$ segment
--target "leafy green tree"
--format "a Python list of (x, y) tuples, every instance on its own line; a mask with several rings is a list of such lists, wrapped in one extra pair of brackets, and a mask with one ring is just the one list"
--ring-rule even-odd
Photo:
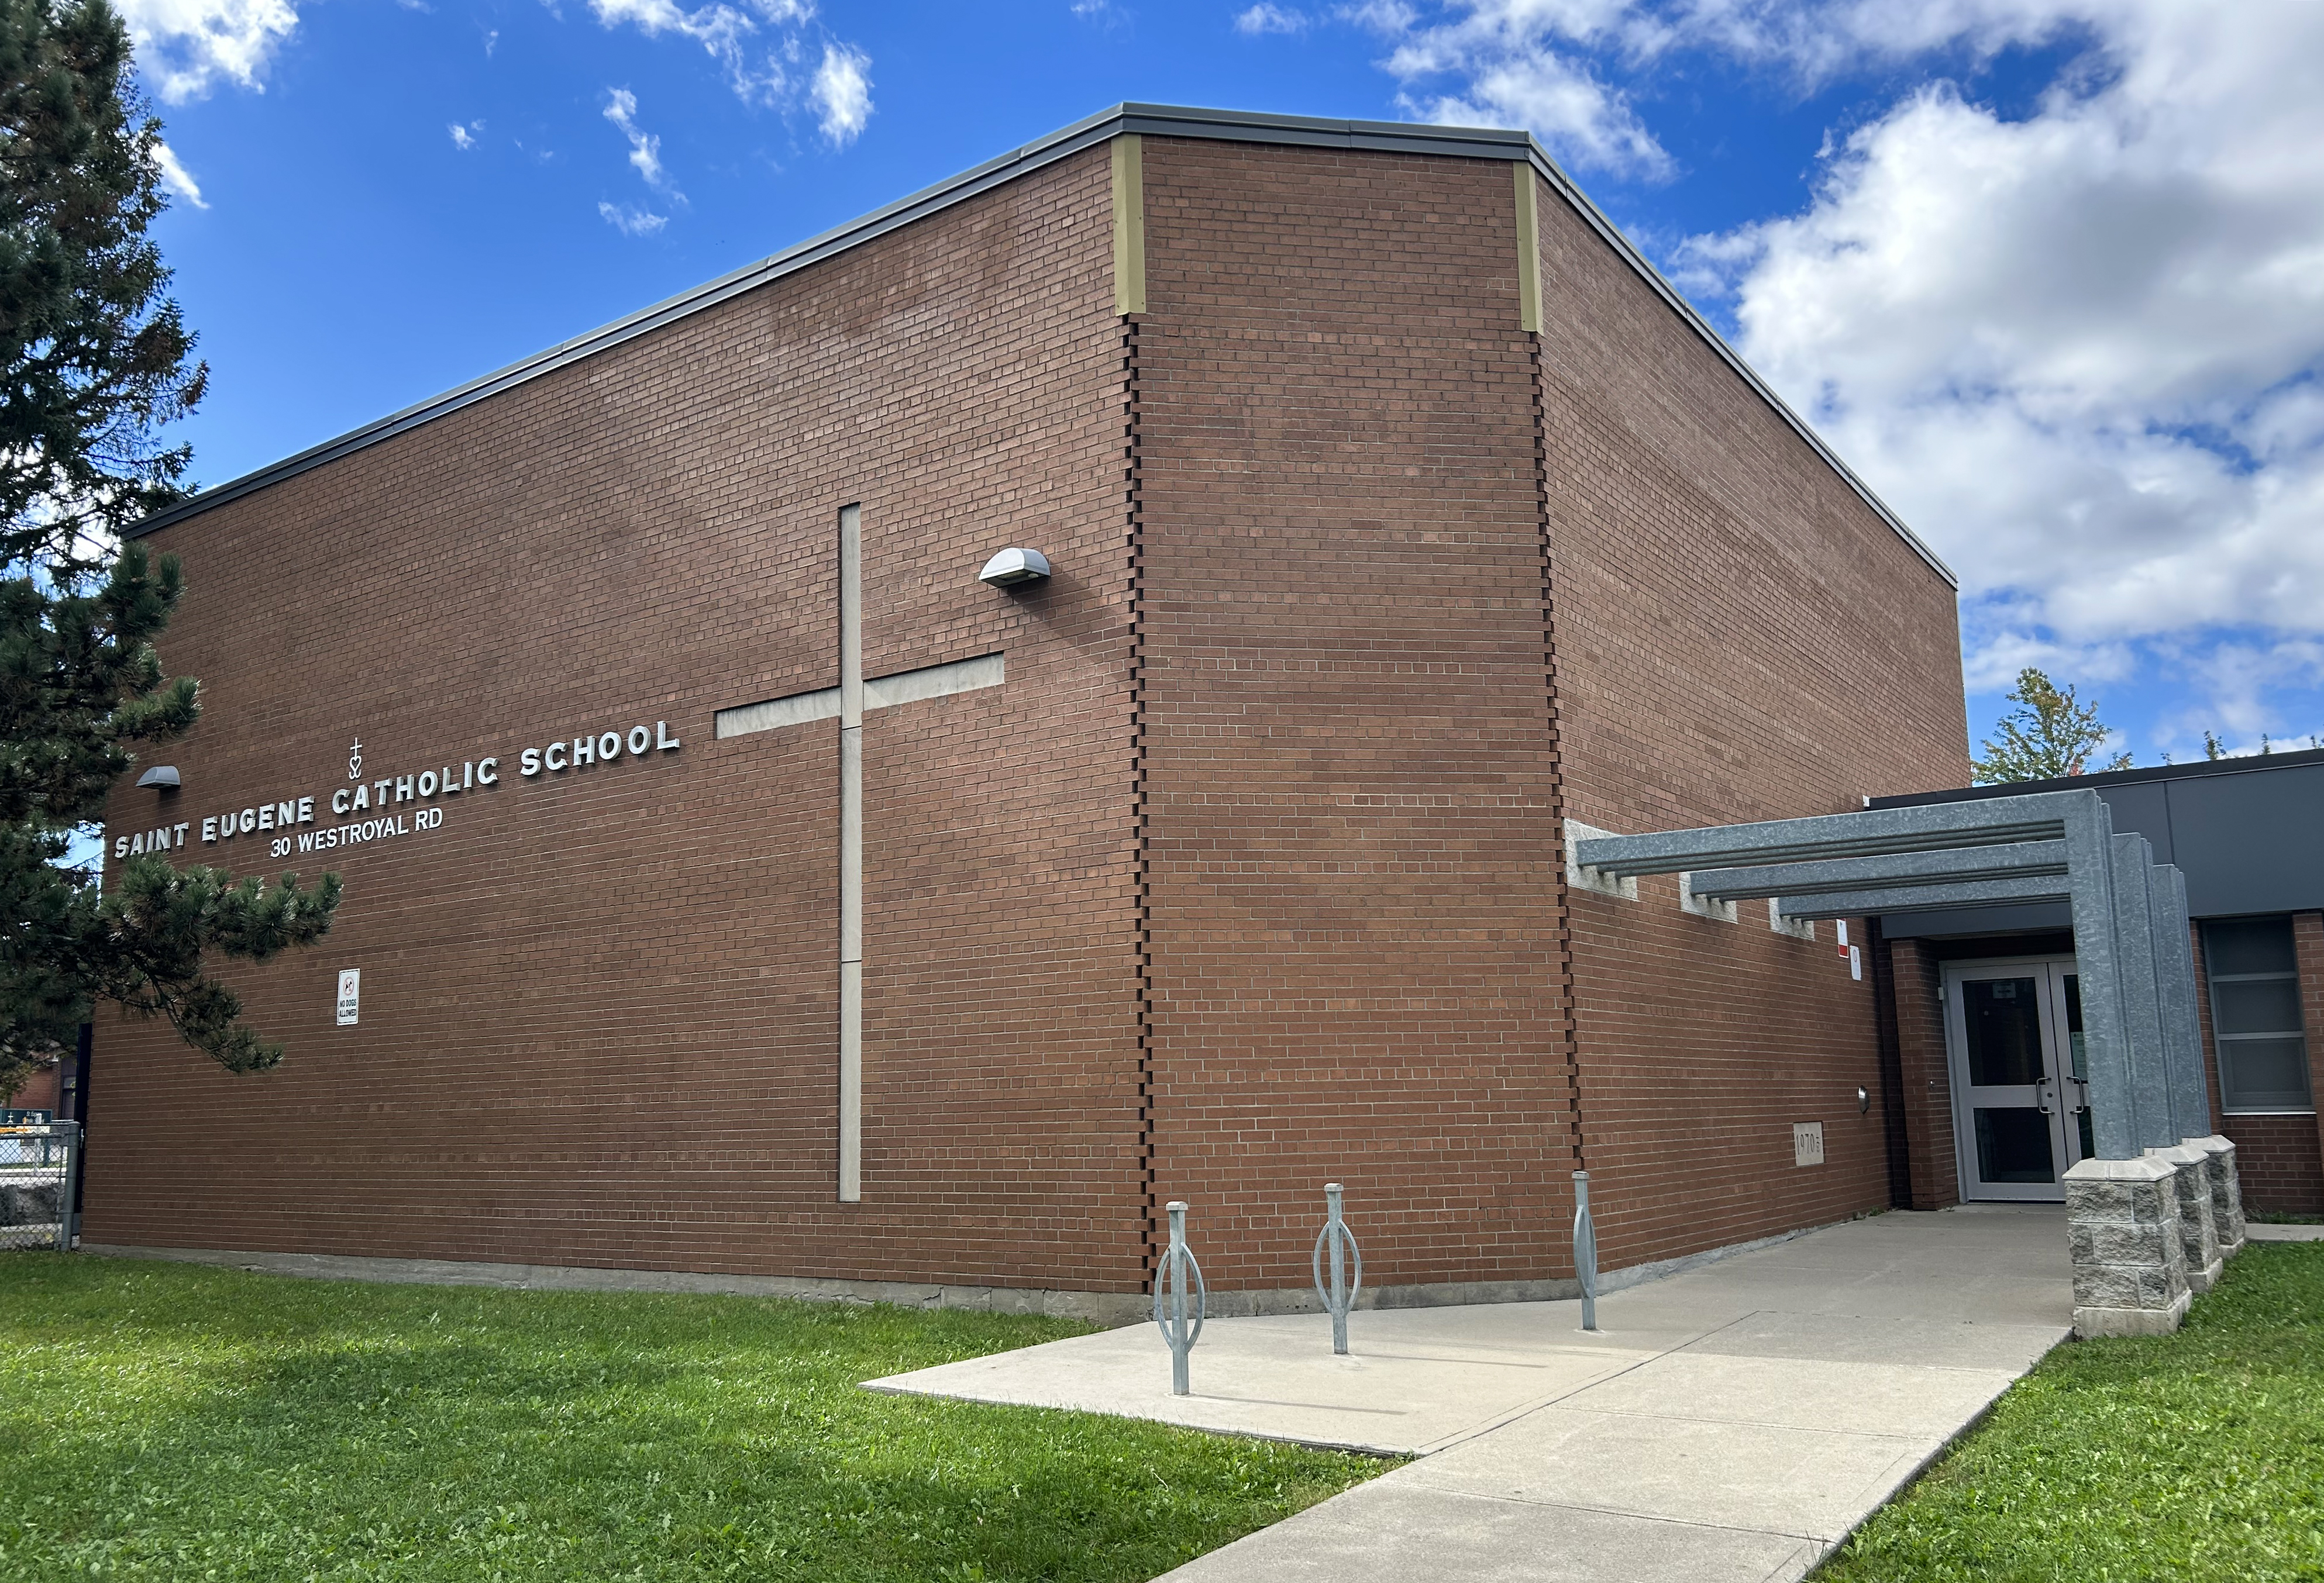
[(121, 543), (124, 528), (187, 494), (188, 447), (161, 444), (159, 432), (198, 401), (206, 379), (147, 226), (165, 206), (158, 160), (161, 129), (133, 87), (129, 39), (106, 0), (0, 0), (0, 1096), (13, 1091), (32, 1064), (62, 1053), (99, 1000), (168, 1019), (188, 1043), (237, 1072), (272, 1066), (281, 1053), (241, 1022), (241, 1002), (205, 968), (209, 956), (261, 960), (322, 936), (340, 894), (336, 875), (303, 890), (290, 874), (273, 884), (149, 856), (126, 859), (101, 886), (98, 862), (71, 863), (73, 836), (101, 818), (107, 791), (146, 750), (183, 735), (199, 713), (197, 683), (166, 677), (153, 647), (182, 591), (178, 562)]
[[(1982, 743), (1983, 756), (1972, 760), (1973, 778), (1977, 784), (1996, 784), (2065, 778), (2090, 772), (2090, 756), (2104, 745), (2112, 732), (2098, 720), (2096, 703), (2080, 704), (2072, 686), (2059, 689), (2041, 669), (2030, 667), (2020, 670), (2015, 688), (2005, 696), (2016, 706), (1998, 722), (1997, 736)], [(2096, 768), (2101, 771), (2131, 768), (2131, 756), (2125, 751)]]

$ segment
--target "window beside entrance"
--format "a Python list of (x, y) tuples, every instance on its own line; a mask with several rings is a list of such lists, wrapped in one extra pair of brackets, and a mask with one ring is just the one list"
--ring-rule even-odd
[(2288, 916), (2207, 921), (2203, 935), (2223, 1108), (2229, 1112), (2308, 1110), (2313, 1109), (2292, 932)]

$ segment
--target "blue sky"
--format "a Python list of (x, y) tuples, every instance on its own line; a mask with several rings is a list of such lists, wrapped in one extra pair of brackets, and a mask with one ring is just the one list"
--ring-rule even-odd
[(181, 183), (160, 234), (214, 380), (188, 430), (203, 481), (218, 483), (788, 244), (1120, 99), (1528, 127), (1962, 575), (1973, 737), (1987, 730), (2014, 667), (2037, 662), (2097, 697), (2140, 763), (2199, 755), (2207, 726), (2241, 750), (2324, 729), (2324, 165), (2283, 152), (2324, 146), (2324, 118), (2296, 65), (2324, 51), (2324, 6), (2254, 0), (2226, 13), (2183, 0), (1482, 0), (1303, 6), (1056, 0), (973, 6), (762, 0), (125, 0)]

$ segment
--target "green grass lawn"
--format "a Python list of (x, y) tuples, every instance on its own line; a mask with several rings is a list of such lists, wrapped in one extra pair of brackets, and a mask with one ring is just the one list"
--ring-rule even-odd
[(14, 1253), (0, 1256), (0, 1578), (333, 1579), (1143, 1579), (1383, 1470), (1384, 1462), (1089, 1415), (885, 1396), (858, 1389), (859, 1380), (1079, 1333), (1068, 1321), (714, 1297), (526, 1292), (309, 1281), (179, 1265)]
[(2215, 1293), (2196, 1300), (2185, 1327), (2172, 1338), (2075, 1342), (2058, 1349), (2002, 1398), (1989, 1418), (1897, 1503), (1875, 1515), (1818, 1576), (1819, 1583), (1929, 1583), (1943, 1580), (2070, 1579), (2116, 1583), (2135, 1579), (2324, 1580), (2324, 1244), (2249, 1244)]

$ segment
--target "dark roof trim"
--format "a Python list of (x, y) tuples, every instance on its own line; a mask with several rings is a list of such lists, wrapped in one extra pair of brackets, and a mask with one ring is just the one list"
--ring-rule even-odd
[(2246, 756), (2025, 782), (2008, 783), (1867, 798), (1866, 806), (1873, 809), (1964, 802), (2059, 790), (2092, 789), (2162, 781), (2256, 773), (2324, 764), (2324, 749)]
[(810, 265), (1124, 133), (1497, 160), (1526, 160), (1594, 229), (1867, 503), (1952, 587), (1959, 583), (1949, 568), (1728, 345), (1563, 171), (1527, 132), (1349, 121), (1126, 103), (1107, 110), (794, 246), (441, 394), (208, 491), (140, 521), (126, 537), (141, 537), (352, 453)]

